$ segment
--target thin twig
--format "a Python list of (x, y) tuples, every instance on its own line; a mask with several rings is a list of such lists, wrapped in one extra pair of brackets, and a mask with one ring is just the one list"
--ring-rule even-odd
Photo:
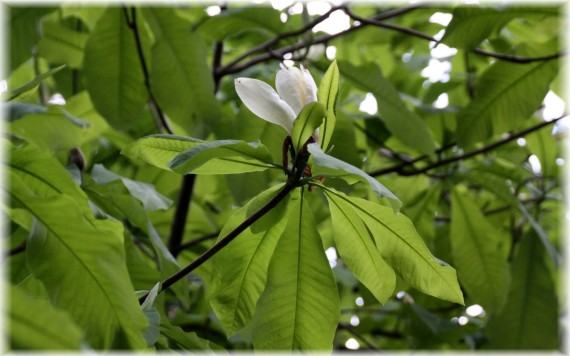
[[(419, 38), (437, 43), (439, 43), (439, 41), (433, 37), (412, 29), (393, 24), (380, 21), (376, 19), (370, 19), (359, 16), (355, 14), (349, 9), (345, 8), (346, 14), (354, 20), (356, 20), (366, 24), (388, 29), (395, 30), (399, 32)], [(566, 55), (566, 52), (564, 51), (549, 55), (537, 57), (522, 57), (498, 53), (490, 52), (476, 47), (472, 52), (485, 56), (520, 64), (525, 64), (537, 61), (543, 61), (555, 59)]]
[(175, 257), (180, 252), (179, 248), (183, 239), (186, 223), (195, 184), (196, 174), (187, 174), (183, 176), (176, 208), (170, 231), (168, 242), (168, 248)]
[(365, 338), (362, 334), (355, 330), (353, 326), (349, 324), (345, 323), (339, 323), (338, 327), (347, 331), (358, 338), (359, 339), (366, 345), (368, 349), (374, 350), (378, 350), (378, 348), (371, 342)]
[[(255, 65), (272, 59), (275, 55), (282, 56), (287, 53), (291, 52), (317, 44), (326, 43), (336, 38), (341, 37), (347, 34), (365, 27), (368, 25), (363, 23), (362, 24), (353, 26), (343, 31), (336, 34), (325, 35), (317, 37), (309, 41), (303, 41), (273, 50), (271, 54), (267, 52), (252, 58), (248, 62), (240, 64), (236, 61), (224, 66), (217, 72), (219, 76), (223, 76), (240, 72)], [(384, 12), (374, 17), (377, 20), (384, 20), (402, 15), (425, 5), (421, 4), (416, 4)], [(255, 51), (251, 50), (245, 53), (240, 60), (240, 61), (256, 52), (260, 50), (266, 50), (266, 46), (262, 46), (263, 44), (257, 47), (261, 47)], [(282, 39), (280, 34), (279, 36), (272, 40), (277, 42)], [(308, 28), (310, 24), (301, 28), (307, 31), (313, 28)], [(339, 7), (339, 9), (346, 9), (346, 7)], [(311, 24), (315, 22), (314, 20)]]
[(9, 250), (5, 253), (5, 257), (8, 257), (16, 255), (20, 253), (24, 252), (27, 246), (27, 240), (24, 240), (21, 244)]
[(183, 251), (183, 250), (188, 249), (205, 241), (216, 238), (220, 233), (219, 230), (218, 232), (210, 233), (188, 241), (184, 243), (179, 245), (176, 254), (178, 254)]
[[(165, 290), (178, 281), (197, 268), (212, 257), (224, 247), (236, 238), (242, 232), (258, 220), (275, 207), (296, 187), (292, 180), (288, 180), (280, 191), (273, 198), (220, 240), (201, 255), (195, 260), (185, 267), (163, 281), (160, 288), (159, 293)], [(141, 304), (143, 303), (149, 293), (147, 293), (138, 299)]]
[(399, 165), (367, 173), (372, 176), (378, 176), (394, 172), (404, 176), (410, 176), (424, 173), (432, 169), (436, 168), (458, 161), (462, 160), (481, 154), (485, 153), (519, 138), (542, 128), (553, 124), (567, 117), (569, 115), (565, 114), (558, 118), (540, 123), (518, 132), (511, 134), (504, 138), (483, 147), (463, 154), (438, 161), (418, 169), (407, 171), (403, 169), (403, 165)]
[[(506, 205), (499, 207), (487, 210), (483, 212), (483, 215), (487, 216), (507, 211), (513, 208), (513, 204), (508, 204), (510, 205)], [(523, 200), (519, 202), (524, 205), (528, 204), (535, 203), (540, 200), (541, 201), (546, 199), (542, 197), (538, 197), (540, 198), (535, 198)], [(451, 221), (451, 217), (449, 216), (436, 216), (434, 221), (443, 222), (449, 222)]]
[(137, 22), (137, 15), (135, 6), (130, 8), (130, 19), (129, 16), (128, 9), (123, 4), (123, 11), (127, 25), (133, 33), (136, 45), (138, 57), (141, 64), (141, 68), (143, 72), (145, 86), (146, 86), (149, 97), (149, 106), (155, 115), (158, 130), (161, 131), (163, 130), (170, 134), (174, 133), (164, 113), (158, 104), (153, 94), (150, 82), (150, 76), (147, 64), (144, 56), (144, 52), (142, 46), (142, 42)]

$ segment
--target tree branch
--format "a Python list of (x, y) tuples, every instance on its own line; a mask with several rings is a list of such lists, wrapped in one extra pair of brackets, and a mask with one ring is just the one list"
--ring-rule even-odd
[(565, 114), (558, 118), (540, 123), (518, 132), (509, 135), (505, 138), (475, 150), (453, 157), (437, 161), (421, 168), (409, 171), (404, 170), (404, 168), (416, 162), (425, 156), (420, 157), (405, 163), (367, 173), (372, 176), (378, 176), (395, 172), (402, 176), (410, 176), (424, 173), (432, 169), (475, 156), (490, 151), (494, 149), (542, 128), (553, 124), (567, 117), (569, 115)]
[(378, 350), (378, 348), (371, 342), (365, 338), (362, 334), (355, 330), (353, 326), (349, 324), (345, 323), (339, 323), (338, 327), (339, 329), (343, 329), (347, 331), (358, 338), (359, 339), (366, 345), (368, 349), (374, 350)]
[[(267, 51), (272, 45), (287, 37), (295, 35), (299, 35), (310, 30), (329, 16), (333, 9), (298, 30), (276, 36), (276, 37), (246, 52), (235, 60), (221, 68), (218, 72), (219, 77), (240, 72), (255, 65), (272, 59), (276, 56), (282, 57), (284, 54), (317, 44), (325, 43), (359, 29), (364, 27), (368, 24), (363, 24), (352, 26), (347, 30), (331, 35), (325, 35), (317, 37), (309, 41), (304, 41), (273, 50), (270, 52)], [(424, 4), (413, 4), (413, 5), (386, 11), (374, 17), (377, 20), (385, 20), (391, 18), (396, 17), (426, 5)], [(244, 59), (262, 50), (267, 52), (251, 59), (247, 62), (240, 65), (238, 63)], [(337, 6), (335, 10), (342, 10), (346, 11), (346, 6)]]
[[(439, 43), (439, 41), (432, 37), (416, 30), (389, 23), (379, 21), (378, 19), (370, 19), (361, 17), (355, 14), (350, 9), (346, 8), (345, 9), (346, 14), (354, 20), (374, 26), (393, 30), (422, 39)], [(565, 51), (549, 55), (537, 57), (522, 57), (486, 51), (482, 49), (476, 48), (470, 51), (485, 56), (520, 64), (524, 64), (539, 61), (552, 60), (566, 55)]]
[(20, 253), (24, 252), (26, 248), (27, 244), (27, 240), (24, 240), (21, 244), (5, 252), (4, 256), (5, 258), (8, 257), (13, 256)]
[(123, 5), (123, 11), (127, 25), (133, 33), (136, 45), (137, 51), (144, 77), (144, 81), (149, 97), (149, 104), (157, 125), (159, 132), (165, 131), (170, 134), (174, 134), (166, 117), (157, 102), (153, 94), (150, 83), (150, 77), (142, 46), (142, 42), (137, 22), (137, 15), (135, 7), (130, 8), (131, 13), (129, 18), (128, 8)]
[(202, 242), (212, 239), (216, 238), (220, 233), (219, 230), (218, 232), (210, 233), (188, 241), (179, 245), (177, 250), (176, 251), (176, 256), (184, 250), (192, 247), (201, 243)]
[[(281, 190), (273, 198), (220, 240), (201, 255), (195, 260), (185, 267), (163, 281), (160, 288), (159, 293), (165, 290), (201, 265), (208, 260), (237, 237), (242, 232), (258, 220), (275, 207), (295, 188), (295, 184), (293, 180), (287, 180), (287, 181)], [(149, 293), (147, 293), (138, 299), (142, 305), (148, 294)]]

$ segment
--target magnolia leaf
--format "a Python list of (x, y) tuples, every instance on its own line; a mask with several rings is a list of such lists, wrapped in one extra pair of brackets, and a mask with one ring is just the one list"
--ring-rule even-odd
[(339, 89), (339, 72), (336, 60), (334, 60), (325, 73), (321, 80), (317, 94), (318, 100), (324, 107), (327, 113), (324, 119), (323, 123), (320, 127), (320, 141), (323, 151), (326, 151), (330, 143), (334, 131), (336, 120), (336, 105)]
[(496, 228), (487, 221), (477, 206), (466, 194), (462, 194), (458, 189), (454, 189), (452, 195), (452, 214), (450, 238), (454, 263), (461, 278), (462, 283), (472, 301), (481, 305), (490, 313), (498, 312), (502, 309), (506, 301), (510, 280), (509, 267), (505, 255), (499, 248), (502, 239)]
[(293, 146), (296, 152), (300, 152), (303, 146), (322, 122), (326, 114), (324, 106), (318, 102), (314, 102), (306, 105), (300, 112), (293, 125), (293, 129), (291, 135), (293, 143)]
[(458, 283), (455, 270), (448, 265), (437, 260), (431, 253), (409, 219), (402, 214), (395, 215), (390, 208), (373, 203), (363, 199), (348, 196), (333, 189), (320, 185), (324, 189), (350, 204), (354, 210), (366, 225), (373, 236), (377, 247), (385, 261), (390, 265), (403, 280), (416, 289), (426, 294), (442, 299), (461, 304), (465, 303)]
[(344, 200), (326, 191), (325, 191), (329, 204), (335, 246), (343, 261), (359, 280), (370, 290), (377, 300), (384, 304), (392, 296), (396, 283), (396, 276), (394, 272), (383, 259), (379, 251), (374, 244), (372, 236), (354, 210), (351, 205)]
[(327, 259), (312, 213), (303, 198), (296, 195), (289, 204), (288, 219), (287, 226), (276, 247), (270, 262), (266, 287), (257, 304), (253, 319), (253, 343), (256, 350), (321, 350), (330, 352), (339, 317), (339, 298), (335, 280)]
[(247, 172), (262, 171), (271, 168), (281, 168), (272, 163), (272, 157), (267, 148), (259, 142), (248, 142), (236, 140), (220, 140), (201, 144), (179, 154), (167, 166), (177, 172), (183, 174), (189, 173), (200, 174), (234, 174)]
[[(210, 302), (229, 338), (251, 321), (257, 300), (263, 291), (267, 277), (267, 269), (272, 255), (278, 240), (284, 230), (286, 221), (285, 216), (288, 199), (285, 200), (241, 233), (239, 237), (217, 254), (213, 259), (212, 278), (210, 288)], [(218, 237), (222, 238), (269, 201), (283, 185), (277, 185), (260, 194), (239, 210), (227, 221)]]
[(355, 179), (369, 184), (376, 195), (380, 197), (384, 197), (388, 198), (395, 213), (398, 212), (402, 204), (400, 200), (389, 190), (374, 178), (370, 176), (360, 169), (334, 157), (327, 155), (319, 148), (318, 144), (308, 144), (308, 150), (312, 155), (314, 164), (312, 167), (312, 172), (313, 176), (325, 176), (338, 177), (347, 180), (350, 184)]

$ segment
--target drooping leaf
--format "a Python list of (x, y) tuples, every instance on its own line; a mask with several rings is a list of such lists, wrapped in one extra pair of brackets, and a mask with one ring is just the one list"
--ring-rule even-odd
[(394, 194), (375, 179), (358, 168), (336, 158), (326, 154), (319, 148), (317, 144), (308, 144), (308, 150), (312, 155), (314, 162), (312, 169), (313, 176), (327, 176), (338, 177), (347, 180), (348, 183), (352, 183), (356, 181), (361, 181), (369, 184), (376, 195), (380, 197), (385, 197), (389, 199), (395, 214), (397, 213), (402, 204), (401, 202)]
[(558, 60), (532, 62), (527, 64), (515, 64), (502, 61), (498, 61), (486, 70), (482, 75), (479, 81), (475, 97), (467, 106), (458, 113), (457, 120), (457, 141), (462, 147), (466, 147), (500, 133), (516, 129), (521, 126), (522, 120), (526, 119), (538, 108), (548, 91), (549, 84), (558, 72)]
[(453, 257), (461, 282), (472, 301), (480, 305), (490, 313), (499, 312), (505, 304), (507, 296), (510, 278), (506, 257), (499, 247), (501, 240), (501, 235), (497, 233), (497, 229), (487, 221), (477, 206), (468, 196), (455, 188), (452, 195), (452, 218), (450, 236)]
[(330, 188), (322, 186), (325, 190), (350, 204), (366, 225), (373, 236), (377, 247), (385, 261), (389, 264), (404, 281), (421, 292), (438, 298), (462, 304), (464, 303), (462, 293), (459, 287), (455, 270), (447, 264), (441, 263), (432, 255), (421, 238), (417, 233), (411, 221), (401, 214), (395, 215), (391, 209), (359, 198), (347, 196)]
[(517, 201), (517, 206), (518, 208), (529, 222), (535, 232), (537, 237), (539, 238), (548, 254), (555, 268), (558, 268), (560, 264), (560, 258), (558, 253), (554, 245), (540, 224), (532, 216), (529, 212), (527, 208), (519, 201)]
[(10, 348), (16, 350), (60, 350), (79, 350), (82, 342), (82, 331), (66, 313), (50, 304), (47, 300), (31, 297), (18, 287), (9, 285), (9, 301), (5, 305), (6, 309), (4, 313), (9, 337), (8, 339)]
[(266, 287), (257, 304), (253, 319), (253, 343), (256, 350), (314, 350), (331, 351), (332, 342), (339, 318), (339, 299), (335, 280), (323, 249), (322, 243), (311, 211), (301, 195), (293, 198), (289, 205), (287, 226), (277, 245), (270, 262)]
[(141, 138), (123, 149), (121, 153), (133, 159), (138, 159), (161, 169), (170, 170), (168, 165), (177, 155), (201, 144), (206, 143), (205, 141), (189, 137), (170, 135), (162, 135), (152, 135)]
[(145, 209), (150, 211), (160, 209), (164, 210), (169, 208), (172, 202), (171, 200), (158, 193), (153, 185), (146, 183), (126, 178), (118, 175), (108, 170), (102, 164), (97, 164), (93, 166), (91, 173), (95, 181), (99, 184), (106, 184), (113, 181), (121, 181), (124, 186), (128, 189), (129, 193), (140, 201)]
[(409, 147), (427, 155), (433, 154), (435, 147), (431, 132), (425, 122), (416, 114), (409, 109), (401, 98), (397, 90), (383, 75), (380, 69), (377, 65), (372, 63), (362, 66), (356, 66), (349, 62), (341, 61), (339, 67), (344, 76), (361, 89), (373, 93), (378, 103), (378, 110), (384, 123), (393, 136)]
[(20, 86), (15, 88), (8, 91), (5, 95), (8, 99), (6, 100), (13, 100), (17, 98), (21, 95), (33, 89), (39, 85), (42, 81), (50, 77), (54, 74), (65, 68), (65, 64), (60, 66), (56, 67), (38, 75), (30, 81)]
[(508, 302), (502, 312), (489, 320), (488, 329), (488, 336), (490, 340), (489, 347), (494, 349), (529, 350), (557, 349), (559, 345), (559, 323), (558, 300), (555, 286), (549, 269), (544, 261), (545, 249), (535, 234), (531, 233), (523, 237), (511, 268), (512, 280), (508, 296)]
[(302, 147), (313, 134), (314, 132), (321, 124), (326, 113), (323, 105), (318, 102), (314, 102), (307, 105), (303, 108), (294, 122), (291, 137), (293, 142), (293, 146), (296, 152), (299, 152)]
[(482, 41), (498, 31), (514, 18), (521, 17), (539, 17), (558, 16), (560, 11), (553, 7), (539, 7), (535, 6), (521, 7), (507, 7), (503, 9), (497, 9), (490, 7), (470, 7), (458, 6), (453, 10), (452, 19), (446, 29), (441, 41), (452, 47), (467, 49), (472, 49), (478, 46)]
[[(32, 213), (38, 219), (26, 249), (28, 265), (34, 276), (41, 280), (48, 293), (53, 304), (69, 313), (77, 324), (86, 330), (85, 338), (92, 347), (99, 349), (108, 349), (115, 343), (125, 344), (134, 349), (145, 348), (145, 343), (142, 334), (146, 326), (146, 320), (140, 309), (126, 268), (122, 237), (122, 226), (118, 221), (104, 220), (97, 220), (82, 213), (79, 205), (70, 196), (62, 195), (45, 198), (34, 195), (27, 185), (10, 174), (11, 184), (9, 193), (12, 200)], [(122, 341), (117, 340), (117, 334), (121, 334)]]
[(259, 142), (254, 142), (248, 143), (244, 141), (234, 140), (220, 140), (201, 144), (179, 154), (168, 164), (169, 168), (181, 174), (191, 173), (198, 174), (234, 174), (247, 172), (262, 171), (271, 168), (280, 168), (272, 162), (272, 157), (267, 148)]
[[(285, 216), (288, 199), (273, 209), (240, 234), (234, 241), (218, 253), (213, 259), (212, 278), (210, 288), (210, 303), (215, 311), (229, 338), (250, 322), (254, 311), (255, 305), (265, 286), (268, 265), (278, 240), (284, 230), (286, 221)], [(267, 190), (251, 200), (247, 205), (237, 211), (227, 222), (219, 235), (221, 239), (245, 220), (271, 199), (282, 185), (278, 185)]]
[(393, 294), (396, 283), (396, 276), (394, 272), (383, 259), (379, 251), (375, 246), (373, 238), (362, 221), (358, 216), (351, 205), (344, 200), (336, 196), (325, 191), (329, 204), (335, 246), (342, 259), (348, 267), (354, 274), (372, 293), (380, 303), (385, 303)]
[(325, 73), (320, 82), (317, 94), (318, 100), (324, 107), (327, 112), (327, 114), (320, 128), (320, 137), (322, 150), (326, 152), (334, 131), (336, 120), (336, 105), (339, 89), (339, 72), (336, 60), (334, 60)]
[[(118, 7), (108, 7), (98, 20), (86, 43), (83, 67), (84, 84), (97, 111), (108, 121), (111, 126), (120, 130), (132, 130), (142, 125), (141, 121), (144, 121), (143, 110), (148, 98), (148, 93), (144, 83), (144, 77), (133, 32), (128, 26), (122, 8)], [(147, 47), (149, 40), (144, 28), (140, 28), (141, 39)]]
[(158, 103), (170, 118), (182, 127), (191, 136), (205, 138), (212, 124), (220, 117), (220, 110), (214, 96), (214, 85), (211, 72), (207, 64), (208, 53), (199, 34), (191, 29), (191, 24), (178, 16), (174, 9), (165, 7), (157, 8), (144, 8), (143, 13), (155, 37), (151, 52), (150, 85)]

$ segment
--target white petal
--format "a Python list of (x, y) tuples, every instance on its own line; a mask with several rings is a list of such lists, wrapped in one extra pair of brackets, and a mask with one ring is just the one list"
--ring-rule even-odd
[(294, 121), (296, 116), (292, 108), (286, 102), (282, 100), (274, 89), (266, 83), (259, 80), (247, 78), (237, 78), (235, 81), (236, 92), (247, 108), (256, 115), (267, 121), (281, 126), (291, 133)]
[(301, 65), (301, 70), (304, 78), (306, 89), (306, 102), (308, 103), (317, 101), (317, 86), (313, 78), (308, 70)]
[(306, 89), (305, 80), (301, 70), (295, 67), (289, 67), (291, 68), (281, 70), (277, 73), (276, 80), (276, 87), (279, 94), (293, 110), (296, 117), (303, 107), (308, 103), (306, 99)]

